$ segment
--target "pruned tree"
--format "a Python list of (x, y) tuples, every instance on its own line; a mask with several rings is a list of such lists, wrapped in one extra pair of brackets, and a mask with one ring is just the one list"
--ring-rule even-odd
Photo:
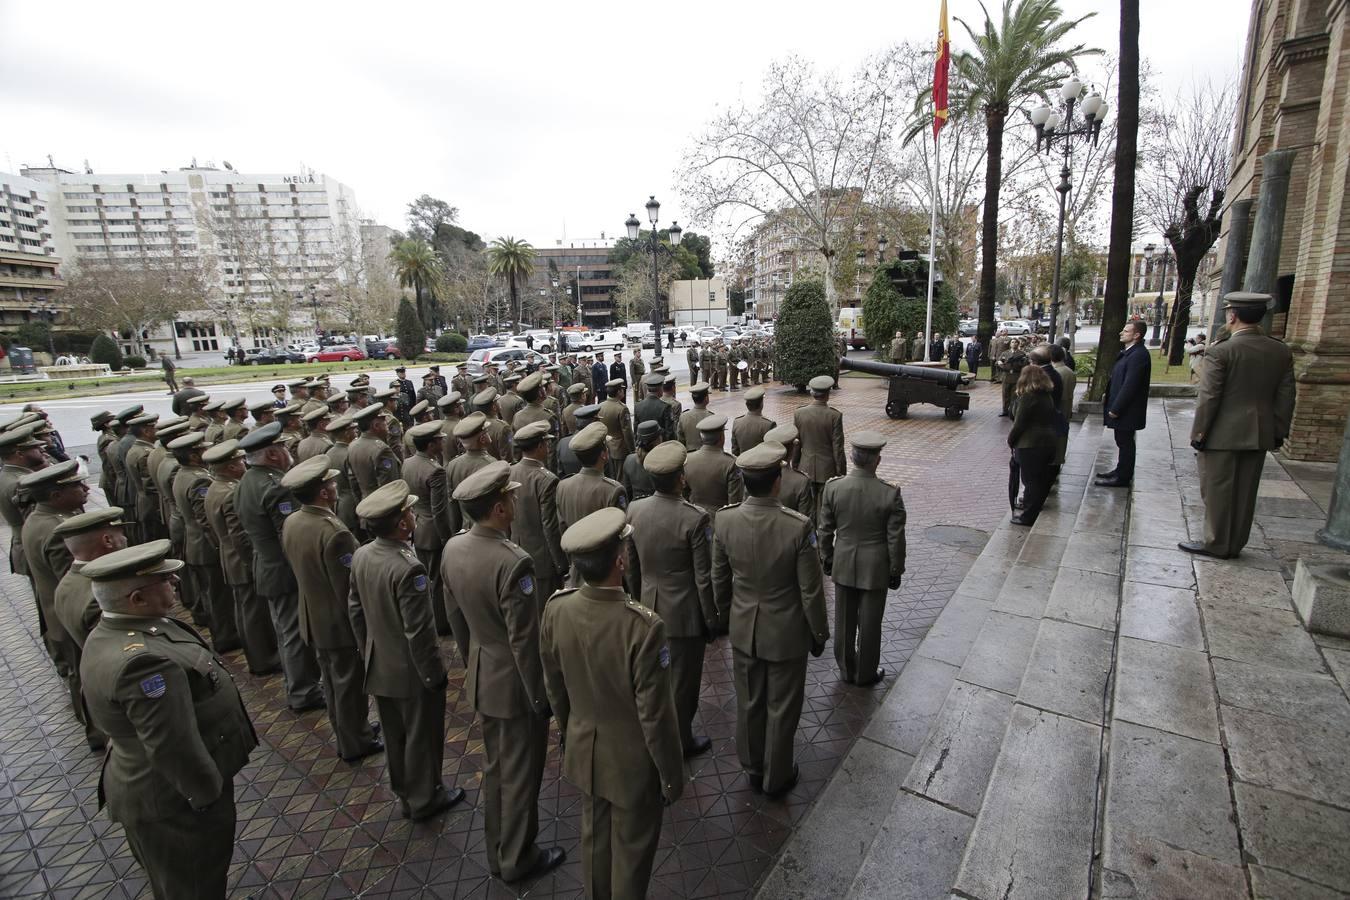
[(1158, 137), (1145, 148), (1138, 194), (1143, 219), (1166, 238), (1175, 258), (1177, 285), (1169, 323), (1167, 353), (1169, 365), (1180, 365), (1184, 355), (1186, 327), (1189, 322), (1196, 275), (1207, 254), (1220, 235), (1223, 201), (1231, 163), (1231, 131), (1235, 120), (1236, 92), (1232, 83), (1216, 87), (1209, 83), (1198, 84), (1186, 96), (1178, 96), (1162, 114), (1161, 128), (1149, 130)]
[(896, 106), (888, 92), (894, 82), (894, 51), (869, 59), (850, 76), (818, 72), (809, 61), (794, 55), (770, 65), (757, 101), (735, 101), (718, 113), (688, 147), (677, 175), (684, 195), (692, 202), (694, 221), (720, 224), (734, 237), (772, 215), (818, 257), (828, 301), (836, 306), (833, 272), (838, 257), (854, 236), (865, 202), (893, 192), (880, 182), (885, 178), (886, 145), (896, 124)]
[(103, 331), (114, 332), (130, 343), (139, 355), (145, 355), (146, 334), (159, 324), (172, 321), (182, 310), (200, 308), (205, 288), (199, 269), (172, 257), (144, 256), (134, 259), (84, 260), (67, 273), (67, 283), (60, 296), (61, 302), (69, 308), (68, 320)]

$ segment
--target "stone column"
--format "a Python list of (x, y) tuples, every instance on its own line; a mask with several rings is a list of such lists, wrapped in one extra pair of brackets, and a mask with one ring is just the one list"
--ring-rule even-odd
[(1225, 253), (1220, 286), (1214, 301), (1211, 323), (1208, 333), (1209, 340), (1213, 342), (1217, 337), (1219, 328), (1224, 324), (1223, 297), (1240, 289), (1246, 262), (1246, 251), (1251, 221), (1251, 213), (1254, 200), (1242, 199), (1234, 202), (1227, 211), (1228, 231), (1225, 247)]
[(1343, 437), (1326, 526), (1317, 533), (1318, 540), (1327, 545), (1339, 550), (1350, 552), (1350, 419), (1348, 419), (1345, 435)]
[[(1277, 283), (1291, 169), (1297, 152), (1292, 150), (1273, 150), (1262, 156), (1261, 183), (1253, 225), (1251, 245), (1242, 289), (1246, 292), (1263, 293), (1278, 296)], [(1269, 308), (1261, 326), (1269, 334), (1272, 312)]]

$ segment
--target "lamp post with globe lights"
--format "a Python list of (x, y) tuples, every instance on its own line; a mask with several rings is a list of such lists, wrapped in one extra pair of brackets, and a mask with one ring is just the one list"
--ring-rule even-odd
[[(1063, 162), (1056, 191), (1059, 195), (1057, 235), (1054, 259), (1049, 340), (1054, 342), (1058, 328), (1058, 321), (1064, 226), (1067, 198), (1070, 188), (1072, 148), (1076, 142), (1083, 141), (1096, 145), (1107, 110), (1107, 106), (1100, 93), (1094, 90), (1080, 100), (1084, 86), (1076, 76), (1070, 76), (1061, 86), (1059, 94), (1061, 106), (1057, 107), (1047, 103), (1030, 110), (1029, 116), (1036, 132), (1036, 148), (1038, 153), (1043, 149), (1048, 153), (1053, 151), (1057, 143), (1063, 148)], [(1084, 118), (1081, 124), (1075, 122), (1074, 115), (1076, 108)]]
[[(651, 323), (656, 336), (660, 333), (663, 318), (660, 299), (658, 266), (660, 253), (665, 252), (673, 256), (673, 252), (659, 241), (656, 227), (659, 220), (660, 203), (656, 201), (653, 195), (649, 195), (649, 199), (645, 206), (651, 227), (650, 240), (648, 249), (652, 257), (653, 287), (653, 300), (651, 312)], [(631, 213), (625, 223), (628, 238), (636, 242), (640, 237), (640, 223), (635, 214)], [(668, 231), (670, 246), (678, 246), (683, 230), (677, 222), (673, 222)]]

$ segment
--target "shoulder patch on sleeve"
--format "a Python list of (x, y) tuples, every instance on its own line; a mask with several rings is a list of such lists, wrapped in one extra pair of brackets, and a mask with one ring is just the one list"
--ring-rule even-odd
[(813, 528), (808, 535), (808, 539), (810, 544), (814, 549), (818, 544), (816, 532)]
[(139, 686), (144, 696), (153, 699), (157, 699), (163, 696), (166, 691), (166, 683), (163, 675), (157, 673), (148, 678), (141, 681)]
[(528, 595), (532, 595), (534, 592), (535, 586), (533, 578), (529, 575), (524, 575), (519, 581), (519, 587), (522, 593)]
[(294, 504), (290, 501), (281, 501), (277, 507), (278, 511), (283, 515), (288, 516), (294, 511)]
[(420, 591), (426, 590), (428, 586), (428, 580), (427, 576), (423, 574), (420, 574), (414, 577), (413, 583), (415, 588)]
[(670, 664), (670, 654), (669, 645), (663, 644), (658, 653), (659, 663), (661, 668), (664, 669), (668, 668)]
[(353, 553), (347, 553), (339, 556), (339, 562), (345, 567), (350, 568), (353, 560)]
[(204, 498), (207, 496), (209, 489), (209, 485), (205, 485), (198, 487), (195, 491), (195, 496), (199, 498)]
[(391, 469), (393, 462), (393, 458), (386, 457), (380, 460), (380, 467), (383, 469)]

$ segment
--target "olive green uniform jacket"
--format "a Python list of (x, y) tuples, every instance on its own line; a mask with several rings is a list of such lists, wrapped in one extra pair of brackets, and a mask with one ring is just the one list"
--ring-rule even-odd
[(734, 419), (732, 426), (732, 455), (738, 455), (749, 450), (763, 442), (765, 435), (776, 426), (775, 421), (764, 416), (758, 412), (748, 412)]
[(855, 469), (851, 474), (828, 481), (822, 493), (819, 512), (819, 537), (822, 561), (836, 583), (865, 590), (885, 590), (891, 579), (901, 577), (905, 570), (906, 546), (905, 534), (906, 512), (900, 488), (864, 469)]
[(348, 613), (351, 567), (354, 554), (360, 544), (333, 511), (306, 503), (286, 519), (283, 526), (282, 543), (286, 557), (293, 569), (298, 586), (300, 635), (307, 645), (319, 650), (356, 649), (357, 645)]
[(358, 502), (382, 486), (401, 478), (401, 464), (395, 453), (385, 441), (368, 434), (362, 434), (349, 445), (347, 460), (354, 495)]
[(365, 687), (367, 692), (380, 697), (413, 698), (425, 691), (444, 687), (446, 672), (438, 648), (428, 574), (409, 544), (383, 538), (378, 538), (354, 552), (347, 610), (357, 644), (361, 647), (366, 669)]
[(820, 483), (847, 472), (842, 421), (842, 413), (820, 401), (813, 402), (796, 410), (793, 421), (798, 430), (797, 459), (793, 460), (793, 465), (814, 483)]

